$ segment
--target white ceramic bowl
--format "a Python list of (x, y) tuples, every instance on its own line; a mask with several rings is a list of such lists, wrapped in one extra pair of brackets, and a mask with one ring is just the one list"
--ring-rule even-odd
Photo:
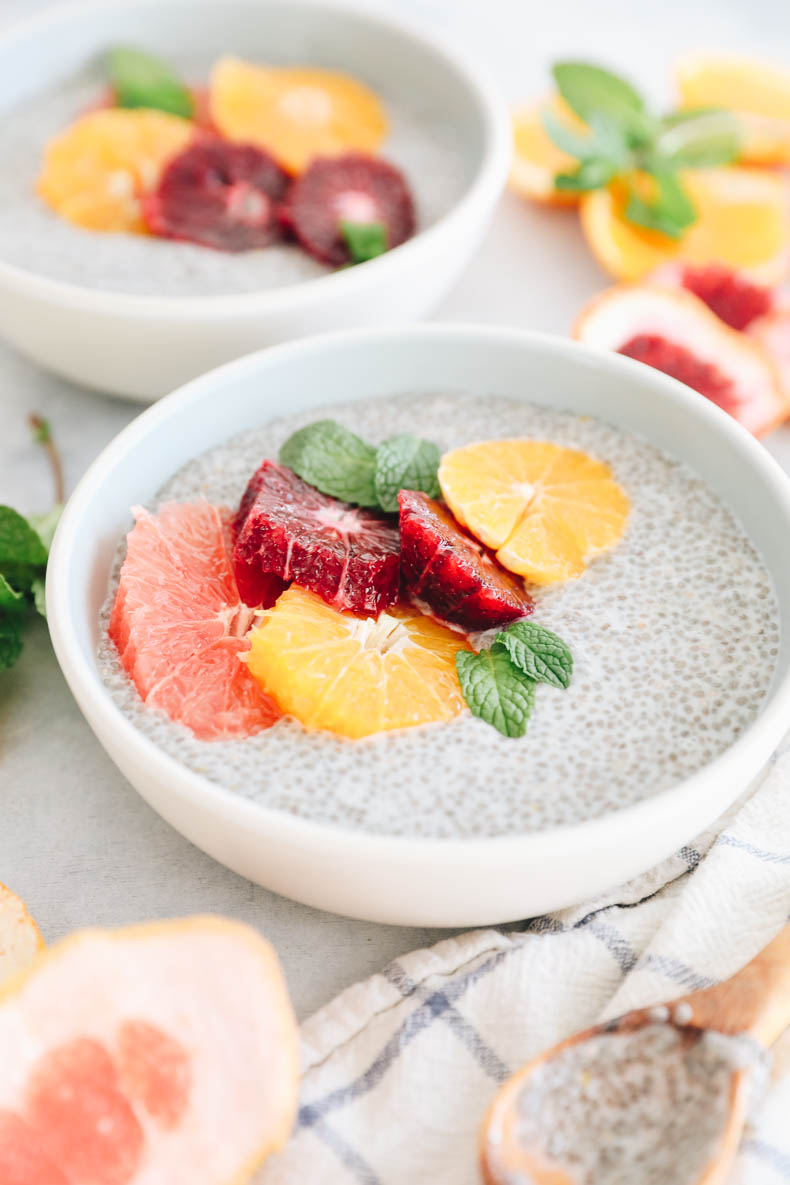
[(430, 311), (457, 278), (479, 244), (505, 182), (511, 152), (509, 122), (505, 106), (481, 70), (466, 58), (402, 22), (345, 5), (301, 0), (120, 0), (89, 7), (58, 7), (0, 40), (0, 118), (12, 118), (11, 108), (44, 87), (69, 76), (114, 43), (136, 43), (166, 55), (233, 52), (253, 59), (304, 62), (346, 71), (390, 93), (418, 96), (457, 129), (469, 179), (464, 195), (448, 213), (404, 245), (369, 263), (279, 289), (249, 294), (176, 298), (120, 294), (53, 280), (0, 261), (0, 334), (41, 365), (83, 385), (148, 401), (212, 367), (260, 347), (326, 330), (417, 319)]
[[(766, 451), (726, 414), (682, 385), (636, 362), (561, 339), (496, 328), (435, 325), (329, 335), (262, 351), (199, 378), (141, 415), (112, 442), (87, 472), (67, 505), (52, 550), (47, 585), (49, 623), (58, 659), (80, 707), (106, 750), (143, 797), (182, 834), (220, 861), (262, 885), (314, 906), (380, 922), (456, 926), (494, 923), (537, 914), (583, 900), (641, 872), (671, 853), (723, 811), (767, 760), (786, 729), (790, 707), (790, 481)], [(320, 408), (329, 403), (407, 392), (456, 390), (481, 395), (494, 393), (601, 418), (638, 433), (693, 466), (731, 506), (762, 553), (776, 583), (782, 619), (782, 639), (776, 679), (761, 715), (723, 755), (691, 778), (632, 807), (587, 822), (543, 832), (467, 840), (389, 838), (318, 824), (262, 807), (218, 787), (167, 756), (124, 717), (101, 682), (96, 659), (99, 609), (106, 594), (111, 557), (130, 522), (129, 506), (148, 499), (184, 462), (228, 437), (282, 413)]]

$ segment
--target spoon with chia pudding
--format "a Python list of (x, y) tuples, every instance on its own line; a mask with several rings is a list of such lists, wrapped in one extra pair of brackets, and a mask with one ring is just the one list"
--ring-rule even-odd
[(636, 1185), (722, 1185), (732, 1165), (750, 1105), (765, 1078), (767, 1050), (790, 1023), (790, 929), (788, 925), (760, 954), (729, 980), (657, 1007), (638, 1010), (575, 1035), (532, 1060), (508, 1080), (495, 1096), (484, 1123), (481, 1142), (482, 1169), (487, 1185)]

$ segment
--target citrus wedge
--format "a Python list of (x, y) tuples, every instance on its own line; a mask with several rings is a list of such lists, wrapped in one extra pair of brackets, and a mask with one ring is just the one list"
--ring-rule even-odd
[(353, 150), (371, 154), (376, 152), (387, 133), (388, 123), (380, 100), (369, 88), (345, 74), (316, 68), (257, 66), (234, 57), (225, 56), (213, 68), (210, 81), (210, 104), (211, 118), (221, 134), (233, 141), (253, 144), (268, 151), (286, 168), (295, 173), (301, 172), (314, 157), (338, 155)]
[(298, 1067), (297, 1031), (280, 967), (273, 949), (252, 928), (220, 918), (197, 917), (112, 931), (85, 931), (58, 943), (0, 989), (0, 1043), (3, 1071), (0, 1081), (0, 1180), (5, 1185), (156, 1185), (186, 1181), (208, 1185), (243, 1185), (266, 1156), (285, 1143), (293, 1122), (297, 1099)]
[(250, 634), (251, 647), (247, 661), (253, 675), (282, 708), (311, 729), (325, 730), (353, 738), (417, 725), (450, 720), (466, 709), (455, 669), (455, 654), (468, 646), (460, 636), (415, 611), (391, 608), (375, 619), (358, 617), (337, 611), (313, 593), (293, 584)]
[(785, 177), (770, 171), (741, 168), (688, 170), (682, 176), (699, 218), (678, 241), (659, 232), (643, 229), (625, 220), (623, 195), (615, 187), (593, 191), (581, 197), (580, 210), (583, 230), (593, 254), (608, 273), (621, 279), (637, 280), (671, 259), (697, 264), (719, 263), (743, 271), (753, 280), (774, 284), (786, 275), (790, 261), (790, 188)]
[(109, 108), (88, 112), (48, 143), (37, 188), (39, 195), (62, 217), (87, 229), (146, 233), (146, 227), (141, 210), (140, 197), (154, 189), (166, 164), (185, 148), (195, 134), (195, 127), (190, 121), (155, 110)]
[(683, 108), (719, 107), (735, 111), (744, 130), (745, 140), (740, 156), (743, 161), (758, 164), (790, 164), (790, 69), (767, 60), (721, 51), (694, 51), (682, 55), (676, 60), (675, 71), (676, 82)]
[(499, 562), (531, 583), (546, 584), (580, 576), (590, 558), (613, 547), (624, 534), (630, 502), (614, 479), (610, 467), (584, 453), (545, 441), (522, 439), (487, 441), (463, 447), (444, 455), (438, 472), (443, 495), (458, 521), (494, 551)]
[(0, 884), (0, 985), (7, 978), (28, 966), (38, 952), (44, 948), (43, 940), (36, 924), (22, 900), (4, 886)]
[(577, 205), (579, 193), (556, 190), (554, 183), (555, 174), (574, 170), (580, 162), (556, 146), (549, 137), (543, 125), (542, 115), (547, 110), (568, 125), (569, 130), (581, 135), (588, 130), (564, 102), (558, 94), (543, 101), (523, 106), (514, 112), (513, 119), (514, 153), (510, 176), (510, 187), (523, 196), (548, 204)]

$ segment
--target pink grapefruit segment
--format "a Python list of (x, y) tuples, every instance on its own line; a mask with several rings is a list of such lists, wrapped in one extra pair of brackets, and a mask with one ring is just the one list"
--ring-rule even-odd
[(297, 1031), (279, 965), (271, 947), (254, 930), (229, 920), (203, 917), (109, 931), (89, 931), (64, 940), (0, 990), (0, 1048), (3, 1052), (3, 1072), (0, 1076), (0, 1180), (3, 1185), (160, 1185), (186, 1181), (196, 1185), (241, 1185), (288, 1136), (295, 1115), (298, 1075)]
[(261, 690), (240, 659), (250, 647), (246, 638), (254, 613), (242, 603), (231, 566), (230, 516), (206, 502), (165, 504), (154, 515), (139, 507), (133, 510), (137, 522), (127, 538), (127, 549), (109, 628), (124, 667), (147, 706), (163, 710), (172, 720), (185, 724), (199, 739), (208, 740), (250, 735), (273, 724), (280, 714), (271, 699)]

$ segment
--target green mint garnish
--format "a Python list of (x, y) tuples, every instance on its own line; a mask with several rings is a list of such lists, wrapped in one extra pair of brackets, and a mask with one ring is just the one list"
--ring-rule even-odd
[[(627, 197), (625, 216), (631, 222), (678, 239), (699, 216), (678, 173), (682, 169), (727, 164), (738, 156), (742, 134), (734, 114), (716, 109), (674, 112), (660, 119), (648, 112), (643, 99), (629, 82), (596, 65), (583, 62), (561, 62), (554, 65), (553, 74), (562, 98), (589, 129), (587, 135), (576, 132), (549, 110), (542, 115), (546, 133), (557, 146), (580, 163), (573, 171), (557, 174), (554, 185), (558, 190), (583, 192), (608, 186), (614, 179), (622, 179)], [(637, 185), (637, 176), (652, 178), (651, 195), (646, 197), (644, 184)]]
[(195, 109), (194, 100), (190, 92), (166, 62), (145, 51), (128, 47), (117, 47), (107, 54), (107, 66), (110, 82), (114, 91), (117, 106), (125, 108), (152, 108), (189, 119), (193, 117)]
[(398, 492), (402, 489), (422, 491), (432, 498), (438, 498), (441, 493), (437, 475), (440, 458), (439, 448), (433, 443), (409, 434), (401, 434), (384, 441), (376, 450), (375, 487), (378, 503), (385, 512), (398, 512)]
[(472, 713), (494, 727), (506, 737), (520, 737), (524, 735), (535, 700), (535, 683), (513, 665), (506, 650), (496, 646), (478, 653), (463, 650), (456, 653), (456, 667), (462, 692)]
[(298, 476), (324, 493), (341, 500), (369, 507), (378, 506), (375, 484), (376, 450), (340, 424), (331, 420), (321, 420), (294, 433), (283, 445), (279, 454), (280, 461), (294, 471)]
[(322, 492), (345, 501), (394, 513), (398, 511), (398, 491), (405, 488), (422, 491), (436, 498), (440, 493), (437, 474), (440, 456), (437, 445), (409, 434), (403, 434), (387, 439), (376, 449), (335, 421), (324, 419), (297, 431), (280, 447), (279, 460), (299, 476)]
[(496, 635), (495, 644), (503, 646), (516, 666), (533, 681), (546, 683), (566, 690), (570, 683), (573, 669), (573, 660), (569, 647), (555, 633), (536, 623), (528, 620), (515, 623)]
[(22, 650), (22, 629), (20, 620), (16, 617), (0, 616), (0, 671), (10, 668), (17, 662)]
[(351, 263), (356, 264), (368, 261), (386, 252), (387, 248), (387, 231), (385, 225), (377, 222), (365, 223), (356, 223), (346, 220), (341, 220), (340, 229), (342, 237), (348, 247)]

